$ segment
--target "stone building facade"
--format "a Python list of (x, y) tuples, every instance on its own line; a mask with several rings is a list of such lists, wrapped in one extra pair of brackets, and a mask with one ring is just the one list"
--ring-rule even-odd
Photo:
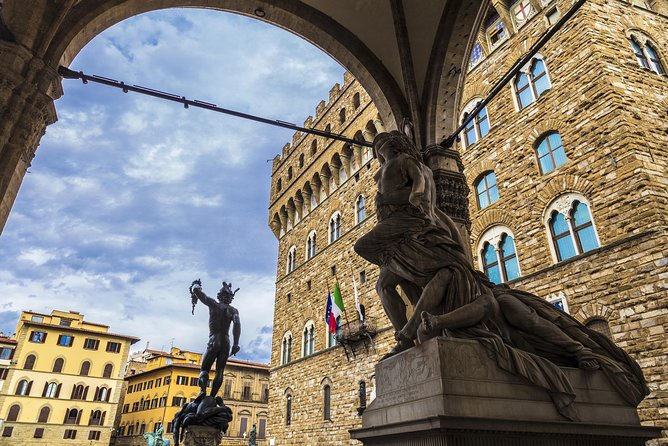
[(50, 315), (24, 311), (20, 317), (15, 336), (15, 348), (8, 366), (3, 373), (6, 378), (0, 390), (0, 418), (3, 424), (0, 434), (0, 445), (72, 445), (109, 444), (111, 432), (120, 396), (123, 379), (122, 374), (131, 344), (139, 341), (135, 337), (111, 333), (108, 326), (84, 320), (84, 316), (80, 313), (53, 310)]
[[(668, 343), (668, 260), (666, 227), (668, 195), (668, 39), (668, 1), (590, 0), (461, 134), (457, 144), (469, 187), (470, 236), (474, 265), (496, 281), (507, 281), (553, 302), (590, 327), (605, 332), (641, 364), (652, 393), (638, 408), (643, 424), (668, 427)], [(277, 445), (355, 444), (346, 431), (359, 426), (360, 383), (364, 381), (366, 400), (372, 399), (373, 364), (393, 345), (391, 329), (374, 291), (377, 269), (354, 254), (352, 244), (373, 226), (376, 160), (362, 148), (298, 133), (273, 163), (269, 224), (279, 240), (268, 437)], [(470, 64), (459, 99), (459, 120), (464, 118), (535, 41), (573, 5), (568, 0), (493, 1), (470, 48)], [(321, 103), (304, 126), (370, 139), (381, 127), (372, 104), (357, 83), (347, 75), (343, 87), (335, 86), (327, 104)], [(350, 325), (357, 324), (352, 278), (356, 280), (360, 298), (375, 329), (372, 348), (358, 340), (349, 347), (333, 345), (324, 320), (327, 295), (338, 278)], [(340, 212), (342, 234), (333, 241), (329, 228)], [(358, 196), (365, 196), (366, 220), (356, 219)], [(312, 236), (315, 232), (317, 249), (312, 253)], [(363, 100), (355, 107), (355, 93)]]
[[(146, 350), (133, 356), (135, 365), (128, 369), (125, 379), (125, 392), (120, 408), (121, 416), (116, 425), (116, 433), (113, 444), (120, 446), (144, 446), (146, 442), (143, 437), (144, 432), (155, 432), (162, 426), (165, 438), (172, 438), (172, 419), (185, 403), (194, 400), (200, 392), (198, 385), (202, 354), (183, 350), (173, 347), (169, 352)], [(268, 365), (230, 358), (225, 368), (223, 384), (219, 393), (226, 405), (232, 409), (233, 419), (221, 444), (229, 446), (248, 444), (246, 438), (255, 423), (257, 428), (258, 445), (266, 445), (267, 405), (269, 389)], [(138, 366), (145, 360), (144, 366)]]

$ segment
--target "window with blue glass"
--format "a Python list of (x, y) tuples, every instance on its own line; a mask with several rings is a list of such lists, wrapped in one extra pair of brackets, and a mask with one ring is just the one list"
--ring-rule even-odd
[(59, 335), (57, 345), (62, 346), (66, 346), (68, 347), (72, 346), (73, 342), (73, 336), (67, 335)]
[(499, 234), (499, 226), (491, 230), (487, 233), (489, 238), (483, 236), (482, 240), (487, 239), (482, 246), (481, 255), (483, 270), (491, 282), (498, 284), (518, 278), (520, 274), (519, 264), (513, 237), (504, 231)]
[(484, 272), (491, 282), (498, 284), (503, 282), (501, 275), (501, 271), (497, 256), (496, 250), (494, 246), (487, 242), (484, 246), (482, 251), (483, 265)]
[(573, 241), (568, 222), (567, 221), (563, 214), (555, 210), (552, 214), (549, 225), (558, 261), (566, 260), (576, 255), (575, 247)]
[(553, 210), (550, 215), (549, 226), (557, 261), (561, 261), (592, 250), (598, 248), (599, 244), (589, 208), (587, 204), (580, 200), (574, 198), (567, 216), (557, 210)]
[(10, 348), (4, 348), (0, 349), (0, 359), (12, 359), (14, 349)]
[(499, 199), (499, 193), (494, 172), (487, 172), (482, 175), (475, 183), (476, 194), (479, 207), (481, 209), (485, 208)]
[(519, 108), (522, 109), (534, 102), (538, 98), (546, 91), (550, 89), (551, 85), (545, 64), (543, 60), (539, 58), (535, 58), (531, 64), (528, 72), (520, 72), (515, 79), (514, 84), (514, 88), (517, 101)]
[(357, 198), (356, 203), (356, 216), (357, 222), (358, 224), (362, 222), (366, 219), (366, 215), (365, 200), (364, 196), (361, 195)]
[(664, 74), (665, 72), (659, 56), (654, 46), (646, 39), (644, 44), (640, 43), (639, 39), (632, 37), (630, 39), (631, 46), (636, 57), (637, 62), (642, 68), (653, 71), (658, 74)]
[(520, 276), (519, 266), (514, 241), (510, 235), (504, 234), (501, 239), (499, 253), (500, 257), (501, 269), (504, 277), (504, 281), (510, 281)]
[(464, 131), (464, 140), (465, 146), (469, 146), (489, 133), (490, 125), (486, 107), (483, 107), (472, 119), (470, 113), (465, 113), (462, 122), (467, 122)]
[(575, 200), (571, 214), (573, 227), (577, 248), (581, 253), (590, 251), (599, 247), (598, 241), (594, 229), (588, 206), (584, 203)]
[(541, 173), (545, 174), (553, 170), (557, 167), (564, 164), (568, 161), (560, 135), (555, 132), (546, 136), (540, 140), (537, 146), (537, 154)]

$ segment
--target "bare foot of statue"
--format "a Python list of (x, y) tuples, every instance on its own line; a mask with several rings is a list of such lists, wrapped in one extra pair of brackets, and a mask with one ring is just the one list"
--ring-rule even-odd
[(421, 314), (422, 323), (420, 327), (420, 331), (424, 334), (428, 336), (432, 336), (436, 334), (436, 330), (434, 327), (436, 321), (434, 316), (425, 311), (424, 310)]
[(395, 346), (385, 355), (381, 358), (381, 361), (391, 357), (414, 346), (414, 342), (410, 341), (399, 340)]

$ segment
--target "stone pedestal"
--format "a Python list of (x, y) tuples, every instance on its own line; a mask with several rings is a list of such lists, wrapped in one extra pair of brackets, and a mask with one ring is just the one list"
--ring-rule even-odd
[(222, 439), (222, 431), (217, 428), (205, 426), (195, 426), (197, 425), (187, 427), (185, 432), (183, 444), (185, 446), (218, 446)]
[(364, 445), (405, 446), (507, 446), (562, 446), (609, 446), (644, 445), (647, 439), (660, 437), (660, 428), (641, 426), (635, 409), (621, 399), (602, 372), (565, 368), (565, 372), (576, 391), (576, 402), (580, 415), (579, 422), (568, 421), (557, 412), (546, 390), (532, 384), (499, 368), (486, 349), (476, 341), (436, 338), (379, 363), (376, 367), (376, 397), (363, 414), (362, 428), (350, 431), (352, 438), (362, 441)]

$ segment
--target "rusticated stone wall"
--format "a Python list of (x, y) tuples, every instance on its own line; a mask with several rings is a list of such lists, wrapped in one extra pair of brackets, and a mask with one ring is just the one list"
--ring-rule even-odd
[[(614, 341), (640, 362), (652, 392), (638, 409), (643, 424), (668, 427), (668, 343), (668, 266), (666, 206), (668, 199), (668, 78), (639, 67), (626, 36), (637, 29), (653, 40), (664, 64), (668, 67), (668, 1), (653, 1), (649, 10), (639, 2), (590, 0), (541, 51), (552, 86), (531, 105), (518, 111), (510, 84), (487, 107), (492, 130), (469, 148), (457, 143), (470, 191), (471, 242), (475, 268), (481, 268), (478, 249), (482, 233), (498, 224), (513, 231), (522, 275), (511, 284), (544, 297), (563, 296), (572, 315), (584, 323), (600, 317), (608, 322)], [(373, 175), (378, 166), (373, 159), (369, 170), (361, 169), (359, 180), (349, 179), (292, 228), (279, 237), (279, 247), (271, 381), (269, 437), (277, 444), (358, 444), (349, 437), (347, 430), (361, 425), (357, 414), (359, 381), (365, 378), (369, 395), (374, 362), (393, 345), (391, 330), (373, 289), (378, 270), (353, 254), (354, 241), (372, 226)], [(521, 27), (515, 25), (509, 11), (500, 1), (496, 5), (510, 32), (508, 39), (492, 49), (482, 28), (478, 34), (486, 55), (478, 65), (469, 69), (461, 96), (461, 108), (471, 100), (484, 97), (494, 84), (548, 27), (546, 13), (556, 6), (563, 15), (571, 5), (570, 0), (537, 1), (531, 2), (538, 12)], [(350, 282), (350, 271), (366, 271), (367, 283), (358, 286), (368, 313), (384, 331), (375, 337), (375, 350), (367, 354), (361, 344), (357, 346), (355, 358), (348, 360), (342, 347), (327, 348), (324, 314), (327, 291), (334, 285), (330, 267), (336, 265), (349, 318), (356, 319)], [(588, 200), (601, 247), (562, 262), (554, 261), (544, 214), (551, 201), (566, 192), (580, 193)], [(309, 156), (309, 138), (298, 135), (274, 164), (270, 218), (332, 157), (342, 143), (331, 143), (314, 161)], [(560, 133), (569, 162), (542, 176), (534, 149), (538, 139), (551, 129)], [(501, 199), (484, 209), (478, 209), (473, 182), (487, 170), (495, 171)], [(333, 121), (332, 130), (352, 135), (356, 131), (337, 128), (335, 123), (340, 104), (346, 104), (353, 89), (346, 80), (339, 96), (318, 106), (317, 122)], [(300, 350), (303, 327), (310, 319), (316, 323), (316, 354), (302, 359)], [(326, 248), (328, 219), (337, 209), (343, 214), (343, 237)], [(358, 193), (366, 194), (368, 221), (355, 226), (354, 205)], [(288, 330), (293, 334), (293, 354), (291, 363), (281, 366), (281, 341)], [(317, 230), (319, 254), (305, 262), (306, 238), (311, 230)], [(287, 166), (296, 166), (300, 152), (307, 158), (303, 175), (286, 184)], [(323, 420), (323, 385), (332, 387), (332, 421)], [(297, 247), (296, 270), (286, 275), (286, 257), (292, 244)], [(374, 114), (370, 110), (349, 126), (361, 129)], [(286, 397), (292, 395), (292, 423), (286, 427)], [(282, 178), (283, 193), (275, 191), (277, 179)]]
[[(545, 297), (564, 295), (571, 314), (584, 323), (598, 317), (608, 321), (614, 341), (640, 362), (653, 393), (638, 408), (643, 424), (668, 427), (668, 342), (668, 270), (667, 231), (668, 173), (668, 77), (640, 67), (627, 37), (636, 32), (651, 39), (667, 67), (668, 33), (667, 1), (654, 1), (650, 10), (640, 2), (590, 0), (541, 51), (552, 87), (526, 108), (518, 110), (510, 84), (486, 107), (491, 125), (490, 133), (468, 147), (458, 144), (471, 190), (477, 178), (486, 171), (495, 171), (500, 200), (481, 210), (472, 196), (470, 200), (474, 265), (481, 269), (480, 240), (486, 230), (500, 224), (513, 231), (521, 273), (513, 285)], [(547, 28), (545, 12), (555, 6), (564, 14), (572, 2), (559, 0), (550, 2), (521, 28), (513, 29), (509, 39), (491, 50), (482, 31), (477, 37), (485, 45), (486, 57), (468, 72), (461, 105), (485, 96), (495, 83)], [(555, 198), (574, 191), (588, 200), (601, 247), (563, 262), (556, 262), (550, 249), (550, 236), (546, 224), (546, 209)], [(540, 137), (550, 131), (559, 131), (568, 161), (547, 174), (541, 174), (535, 149)]]

